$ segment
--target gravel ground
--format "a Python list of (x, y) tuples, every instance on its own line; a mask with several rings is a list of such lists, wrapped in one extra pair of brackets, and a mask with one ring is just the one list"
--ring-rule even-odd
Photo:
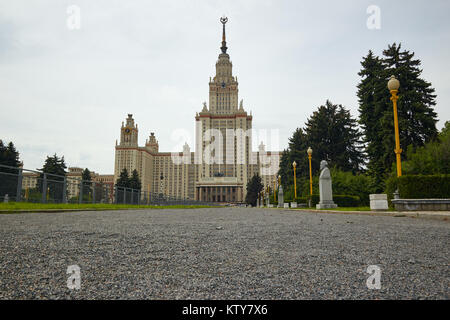
[[(271, 209), (228, 208), (118, 211), (8, 214), (0, 214), (0, 299), (449, 299), (449, 244), (450, 226), (449, 222), (403, 217), (391, 217), (299, 212)], [(365, 272), (370, 264), (381, 267), (381, 290), (369, 290), (365, 284), (369, 274)], [(67, 269), (68, 265), (78, 265), (81, 270), (81, 290), (67, 289)]]

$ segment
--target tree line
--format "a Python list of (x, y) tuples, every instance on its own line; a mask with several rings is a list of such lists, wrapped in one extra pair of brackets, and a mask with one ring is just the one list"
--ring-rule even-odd
[[(434, 109), (436, 102), (435, 89), (422, 76), (421, 61), (415, 57), (414, 53), (407, 50), (403, 50), (401, 44), (392, 43), (379, 57), (371, 51), (361, 60), (360, 80), (357, 86), (358, 108), (359, 118), (351, 117), (350, 111), (343, 106), (326, 100), (325, 104), (318, 107), (307, 120), (304, 126), (297, 128), (289, 139), (287, 149), (283, 150), (278, 173), (281, 177), (286, 197), (293, 200), (293, 161), (297, 163), (296, 177), (298, 194), (309, 195), (309, 167), (307, 150), (310, 146), (313, 150), (312, 159), (312, 169), (314, 176), (314, 193), (318, 193), (317, 186), (320, 162), (327, 159), (333, 175), (333, 190), (335, 194), (359, 195), (364, 205), (368, 205), (368, 194), (373, 193), (381, 193), (386, 191), (386, 182), (395, 172), (395, 147), (393, 106), (387, 86), (388, 80), (392, 74), (400, 81), (398, 109), (400, 144), (403, 149), (402, 157), (404, 174), (411, 173), (419, 173), (426, 174), (437, 170), (441, 173), (449, 173), (450, 154), (448, 122), (440, 134), (436, 127), (437, 115)], [(256, 199), (254, 194), (261, 190), (255, 179), (249, 182), (247, 188), (253, 193), (249, 197), (249, 203)]]
[[(40, 172), (37, 178), (36, 188), (29, 190), (29, 196), (39, 201), (44, 187), (43, 182), (45, 173), (49, 182), (46, 191), (50, 199), (62, 199), (64, 177), (67, 176), (67, 166), (65, 162), (64, 156), (59, 157), (56, 153), (52, 156), (47, 156), (45, 160), (42, 168), (38, 169)], [(104, 195), (103, 183), (92, 183), (92, 172), (86, 167), (82, 172), (81, 177), (83, 201), (90, 201), (94, 191), (96, 195), (96, 201), (100, 201)], [(0, 185), (0, 194), (3, 195), (7, 194), (11, 195), (15, 195), (17, 191), (17, 178), (18, 170), (9, 168), (0, 167), (0, 174), (2, 181)], [(6, 144), (0, 139), (0, 164), (9, 166), (15, 168), (20, 168), (22, 164), (19, 158), (19, 153), (12, 142)], [(131, 177), (128, 176), (128, 172), (124, 169), (121, 174), (116, 186), (137, 189), (141, 189), (141, 182), (137, 171), (133, 170)], [(68, 200), (78, 201), (78, 195)], [(8, 173), (13, 175), (6, 175)]]
[(127, 168), (123, 168), (120, 174), (116, 184), (117, 187), (128, 188), (136, 189), (139, 190), (142, 188), (142, 184), (138, 173), (136, 169), (133, 170), (131, 176), (129, 176)]

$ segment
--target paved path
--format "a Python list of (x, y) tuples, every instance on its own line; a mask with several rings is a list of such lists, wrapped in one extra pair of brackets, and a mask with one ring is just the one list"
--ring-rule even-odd
[[(412, 298), (450, 299), (449, 251), (450, 225), (447, 221), (399, 217), (335, 214), (285, 210), (240, 208), (213, 208), (214, 209), (117, 211), (5, 214), (0, 215), (0, 299), (66, 299), (286, 299), (408, 299)], [(365, 284), (369, 274), (365, 272), (370, 264), (381, 267), (381, 290), (369, 290)], [(67, 289), (67, 266), (77, 264), (81, 270), (81, 290)]]

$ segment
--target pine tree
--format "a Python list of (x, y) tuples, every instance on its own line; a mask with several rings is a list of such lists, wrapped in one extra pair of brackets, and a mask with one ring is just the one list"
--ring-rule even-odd
[(83, 197), (89, 195), (89, 194), (91, 191), (91, 182), (92, 178), (91, 177), (91, 173), (89, 169), (87, 168), (85, 168), (82, 173), (83, 187)]
[(47, 156), (46, 160), (45, 160), (43, 168), (41, 169), (40, 170), (46, 173), (52, 174), (55, 175), (63, 176), (67, 175), (65, 170), (67, 167), (65, 163), (64, 157), (63, 155), (60, 159), (55, 153), (52, 157)]
[(279, 170), (277, 174), (278, 175), (280, 175), (284, 185), (291, 184), (291, 180), (293, 181), (292, 175), (290, 173), (290, 168), (289, 168), (291, 161), (290, 162), (291, 156), (291, 150), (287, 149), (285, 149), (281, 154), (280, 159)]
[(307, 155), (308, 144), (307, 137), (302, 128), (297, 128), (289, 139), (288, 149), (283, 152), (281, 156), (280, 163), (280, 168), (278, 173), (281, 177), (282, 184), (285, 186), (289, 185), (293, 185), (294, 180), (293, 177), (293, 162), (295, 161), (297, 165), (296, 171), (297, 185), (301, 185), (302, 181), (309, 177), (309, 165)]
[[(17, 192), (17, 178), (18, 170), (9, 168), (0, 167), (0, 198), (7, 194), (12, 198)], [(0, 164), (12, 167), (19, 168), (21, 164), (19, 160), (19, 154), (15, 148), (14, 144), (10, 141), (6, 147), (1, 139), (0, 142)]]
[[(16, 149), (13, 143), (14, 142), (9, 142), (7, 146), (6, 147), (1, 139), (0, 141), (0, 164), (4, 165), (18, 168), (21, 164), (19, 158), (19, 153)], [(12, 169), (6, 170), (6, 168), (2, 168), (1, 171), (6, 172), (17, 174), (17, 170)]]
[(380, 155), (384, 152), (383, 142), (380, 139), (381, 124), (380, 120), (383, 116), (389, 103), (389, 98), (386, 94), (386, 82), (385, 84), (386, 73), (383, 68), (382, 61), (371, 52), (370, 50), (368, 54), (361, 63), (362, 68), (358, 75), (362, 78), (357, 87), (358, 89), (357, 95), (359, 100), (359, 111), (360, 115), (359, 122), (361, 126), (364, 137), (365, 151), (367, 155), (368, 162), (367, 167), (368, 174), (373, 178), (374, 186), (379, 192), (383, 190), (383, 185), (385, 178), (386, 165)]
[(47, 185), (49, 197), (52, 201), (58, 202), (63, 200), (62, 197), (64, 183), (63, 183), (66, 173), (65, 169), (67, 168), (63, 155), (60, 159), (55, 153), (52, 157), (47, 156), (42, 169), (40, 169), (43, 173), (40, 174), (40, 176), (38, 188), (40, 192), (43, 192), (43, 187), (44, 173), (47, 173)]
[[(319, 107), (307, 121), (305, 125), (306, 142), (313, 150), (314, 154), (312, 161), (314, 167), (319, 169), (320, 160), (326, 160), (331, 167), (334, 166), (344, 171), (351, 171), (354, 173), (361, 171), (361, 167), (363, 163), (363, 157), (361, 141), (361, 134), (357, 127), (357, 121), (351, 117), (350, 112), (340, 105), (336, 105), (327, 100), (325, 105)], [(302, 150), (301, 152), (306, 154), (306, 150)]]
[(129, 182), (130, 180), (127, 169), (125, 168), (124, 167), (120, 174), (119, 178), (116, 183), (116, 186), (119, 187), (129, 188)]
[(139, 175), (136, 169), (135, 168), (132, 172), (132, 175), (130, 179), (129, 180), (129, 187), (133, 189), (140, 190), (141, 188), (141, 182), (139, 176)]
[(289, 143), (290, 157), (287, 170), (287, 180), (293, 182), (293, 167), (292, 163), (295, 161), (297, 166), (296, 173), (297, 178), (301, 177), (305, 177), (309, 175), (309, 166), (307, 154), (308, 144), (308, 138), (304, 131), (300, 128), (297, 128), (294, 132), (292, 137), (289, 139)]
[(248, 181), (247, 186), (247, 193), (245, 201), (248, 205), (249, 204), (253, 206), (256, 206), (258, 197), (258, 193), (262, 191), (263, 190), (263, 186), (261, 182), (261, 177), (257, 174), (256, 174)]
[[(436, 125), (436, 114), (432, 109), (436, 105), (434, 91), (430, 83), (420, 78), (422, 71), (420, 67), (421, 63), (419, 59), (414, 59), (414, 53), (401, 49), (401, 44), (394, 43), (384, 50), (382, 59), (377, 57), (370, 51), (361, 63), (362, 69), (359, 73), (362, 79), (358, 86), (358, 91), (360, 118), (360, 124), (362, 125), (368, 158), (368, 172), (372, 177), (378, 192), (384, 190), (384, 181), (389, 173), (395, 160), (394, 150), (395, 146), (393, 110), (390, 94), (387, 88), (387, 81), (391, 75), (395, 75), (400, 82), (398, 109), (400, 140), (401, 147), (405, 150), (422, 146), (427, 142), (435, 139), (437, 135)], [(402, 152), (402, 158), (407, 160), (407, 152)]]
[[(436, 104), (435, 89), (431, 87), (431, 83), (427, 82), (420, 78), (422, 71), (420, 68), (421, 61), (414, 58), (414, 54), (406, 50), (401, 51), (401, 44), (397, 45), (395, 44), (388, 46), (388, 49), (383, 51), (383, 66), (388, 75), (395, 75), (400, 82), (398, 106), (398, 111), (400, 138), (400, 145), (405, 149), (410, 145), (417, 147), (421, 146), (437, 137), (436, 120), (437, 115), (433, 108)], [(382, 122), (383, 131), (393, 137), (394, 128), (393, 121), (393, 110), (391, 106), (384, 115)], [(395, 140), (392, 138), (386, 141), (387, 146), (391, 151), (389, 154), (392, 163), (395, 157), (392, 151), (395, 147)]]

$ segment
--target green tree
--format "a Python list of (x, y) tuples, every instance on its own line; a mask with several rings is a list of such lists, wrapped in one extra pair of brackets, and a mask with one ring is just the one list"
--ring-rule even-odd
[(83, 198), (89, 199), (88, 198), (91, 190), (92, 181), (91, 183), (92, 178), (91, 177), (91, 173), (89, 169), (87, 168), (85, 168), (82, 173), (82, 178), (83, 194)]
[[(333, 166), (345, 171), (350, 171), (357, 173), (362, 171), (363, 157), (361, 135), (357, 128), (357, 121), (351, 117), (350, 112), (340, 105), (335, 105), (327, 100), (325, 105), (318, 108), (308, 120), (305, 126), (305, 129), (297, 128), (289, 140), (288, 148), (281, 155), (279, 172), (286, 195), (289, 199), (294, 198), (293, 162), (296, 162), (297, 197), (309, 195), (309, 162), (307, 152), (308, 147), (313, 148), (313, 154), (311, 166), (313, 173), (317, 173), (321, 160), (326, 160)], [(307, 191), (303, 186), (308, 185)]]
[[(368, 160), (368, 173), (373, 177), (374, 184), (378, 192), (384, 190), (384, 182), (395, 160), (394, 150), (395, 146), (393, 112), (392, 104), (387, 87), (387, 81), (391, 75), (395, 75), (400, 82), (398, 106), (398, 111), (400, 138), (400, 145), (404, 148), (411, 145), (415, 148), (422, 146), (427, 142), (436, 138), (437, 133), (436, 126), (436, 114), (433, 109), (436, 96), (430, 83), (421, 78), (420, 60), (414, 58), (414, 54), (406, 50), (401, 51), (401, 44), (394, 43), (384, 50), (382, 59), (377, 57), (370, 51), (361, 63), (362, 69), (359, 73), (361, 81), (358, 85), (358, 90), (360, 121), (364, 133)], [(403, 152), (402, 157), (407, 159), (407, 153)]]
[(294, 180), (290, 177), (289, 165), (291, 157), (290, 150), (288, 149), (284, 149), (280, 156), (280, 163), (279, 168), (278, 175), (281, 175), (281, 180), (282, 180), (284, 184), (289, 184), (292, 182), (289, 180)]
[(66, 173), (65, 169), (67, 169), (63, 155), (60, 159), (55, 153), (53, 156), (47, 156), (42, 169), (39, 169), (42, 171), (49, 174), (56, 175), (64, 177)]
[(136, 169), (135, 168), (132, 172), (132, 175), (130, 179), (129, 180), (129, 186), (130, 188), (140, 190), (141, 188), (141, 182), (139, 176), (139, 175)]
[(116, 183), (117, 188), (118, 187), (122, 187), (129, 188), (129, 182), (130, 180), (127, 169), (125, 168), (123, 168), (120, 174), (119, 178)]
[[(306, 179), (309, 179), (309, 164), (307, 154), (308, 144), (306, 135), (302, 128), (297, 128), (289, 139), (288, 149), (283, 152), (281, 156), (280, 163), (279, 175), (281, 175), (281, 180), (286, 192), (288, 191), (287, 186), (293, 186), (294, 182), (293, 175), (294, 177), (293, 164), (294, 160), (297, 164), (296, 171), (297, 186), (301, 185)], [(298, 187), (297, 196), (300, 197), (300, 190)]]
[[(350, 112), (340, 105), (336, 105), (327, 100), (325, 105), (319, 107), (307, 121), (305, 125), (306, 141), (306, 145), (310, 146), (314, 151), (312, 160), (315, 168), (319, 168), (321, 160), (327, 160), (330, 166), (334, 166), (345, 171), (351, 171), (355, 173), (361, 171), (363, 160), (361, 134), (357, 127), (357, 121), (351, 117)], [(300, 154), (306, 154), (306, 150), (301, 150)]]
[(57, 202), (62, 201), (63, 189), (64, 183), (63, 183), (66, 173), (65, 169), (67, 168), (63, 155), (60, 159), (55, 153), (53, 156), (47, 156), (42, 169), (39, 169), (43, 172), (40, 175), (38, 188), (41, 193), (43, 191), (43, 187), (44, 173), (46, 173), (47, 178), (47, 182), (48, 194), (50, 201)]
[[(0, 167), (0, 197), (3, 197), (6, 193), (10, 197), (14, 197), (17, 192), (17, 179), (18, 169), (13, 169)], [(13, 143), (9, 141), (8, 145), (4, 145), (3, 141), (0, 139), (0, 164), (12, 167), (19, 168), (21, 164), (19, 160), (19, 154), (16, 149)], [(8, 175), (12, 173), (14, 175)]]
[[(414, 148), (412, 145), (408, 146), (407, 153), (407, 161), (402, 162), (402, 170), (404, 175), (419, 175), (417, 174), (425, 175), (450, 174), (450, 123), (448, 120), (445, 125), (445, 126), (439, 134), (436, 140), (428, 142), (423, 147)], [(395, 171), (393, 169), (392, 174), (394, 175)]]
[(360, 173), (354, 174), (350, 172), (346, 172), (332, 167), (331, 172), (333, 186), (333, 194), (338, 195), (345, 195), (358, 196), (360, 199), (360, 204), (364, 206), (369, 206), (370, 202), (369, 197), (370, 194), (374, 193), (374, 185), (371, 177), (365, 174)]
[(446, 121), (446, 122), (443, 128), (439, 134), (440, 139), (441, 138), (446, 137), (450, 134), (450, 121)]
[[(432, 84), (420, 78), (422, 71), (420, 67), (421, 61), (413, 58), (415, 54), (405, 50), (401, 52), (401, 44), (395, 44), (388, 46), (388, 49), (383, 51), (383, 65), (388, 77), (395, 74), (401, 85), (399, 91), (398, 110), (400, 133), (400, 143), (404, 146), (422, 146), (427, 142), (432, 140), (437, 137), (436, 121), (437, 115), (433, 109), (436, 104), (435, 89), (430, 86)], [(393, 121), (393, 113), (390, 121), (391, 125), (389, 129), (394, 130)], [(394, 150), (394, 139), (391, 139), (391, 150)], [(388, 114), (383, 115), (389, 118)], [(392, 111), (392, 107), (387, 110)]]
[[(16, 149), (13, 143), (14, 142), (9, 142), (7, 146), (6, 147), (1, 139), (0, 142), (0, 164), (18, 168), (21, 164), (19, 158), (19, 153)], [(2, 172), (6, 172), (17, 173), (17, 170), (9, 171), (8, 170)]]
[(357, 94), (359, 102), (359, 124), (361, 125), (363, 136), (363, 140), (368, 161), (367, 166), (367, 172), (371, 177), (375, 188), (381, 191), (383, 187), (385, 177), (386, 165), (380, 155), (385, 152), (382, 141), (380, 138), (381, 124), (380, 120), (383, 116), (389, 103), (389, 97), (386, 93), (387, 89), (384, 80), (386, 76), (381, 60), (370, 51), (361, 63), (363, 69), (357, 74), (361, 77), (361, 81), (357, 86), (358, 89)]
[(102, 203), (106, 200), (105, 197), (105, 189), (107, 186), (102, 182), (98, 182), (100, 183), (94, 183), (95, 195), (95, 202)]
[(249, 181), (247, 184), (247, 192), (245, 202), (253, 206), (256, 206), (258, 197), (258, 193), (263, 190), (263, 186), (259, 174), (255, 174)]

